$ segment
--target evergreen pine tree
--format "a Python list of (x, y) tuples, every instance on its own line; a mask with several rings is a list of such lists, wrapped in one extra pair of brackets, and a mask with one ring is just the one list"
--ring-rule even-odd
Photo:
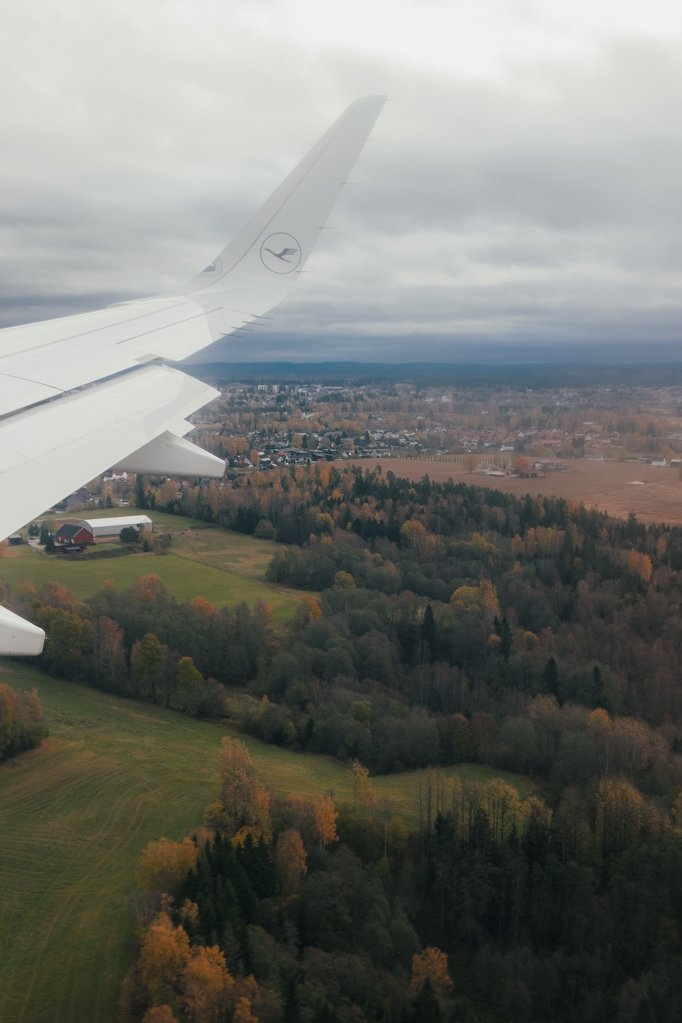
[(430, 602), (426, 607), (421, 627), (421, 636), (422, 642), (427, 648), (426, 652), (431, 663), (435, 660), (436, 654), (437, 628), (436, 623)]
[(427, 978), (421, 988), (415, 999), (410, 1017), (409, 1018), (409, 1023), (441, 1023), (442, 1018), (439, 1006), (432, 987), (431, 980)]
[(559, 688), (558, 669), (554, 657), (550, 657), (543, 670), (541, 681), (542, 691), (558, 697), (559, 699)]

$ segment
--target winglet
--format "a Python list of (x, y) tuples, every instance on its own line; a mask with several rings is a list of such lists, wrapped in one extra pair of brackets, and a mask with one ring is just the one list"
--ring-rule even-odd
[(238, 303), (237, 307), (255, 316), (268, 311), (284, 297), (304, 266), (348, 175), (356, 161), (386, 100), (386, 96), (369, 96), (357, 100), (348, 107), (257, 212), (245, 227), (202, 273), (189, 282), (182, 291), (206, 307)]

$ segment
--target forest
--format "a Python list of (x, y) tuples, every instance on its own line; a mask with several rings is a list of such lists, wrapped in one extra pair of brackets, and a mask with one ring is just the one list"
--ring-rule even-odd
[[(358, 796), (350, 807), (334, 807), (336, 841), (323, 841), (314, 825), (316, 808), (281, 804), (253, 785), (246, 764), (207, 814), (205, 829), (165, 853), (180, 860), (163, 881), (141, 878), (149, 897), (139, 955), (155, 961), (157, 945), (175, 949), (176, 975), (158, 981), (140, 961), (126, 992), (128, 1019), (399, 1020), (673, 1021), (682, 1016), (682, 757), (680, 651), (682, 647), (682, 529), (615, 519), (561, 499), (524, 497), (452, 483), (410, 482), (384, 472), (319, 464), (248, 476), (229, 487), (147, 485), (146, 502), (230, 528), (275, 537), (280, 544), (268, 571), (271, 581), (303, 590), (298, 612), (287, 625), (275, 625), (266, 605), (217, 609), (202, 599), (179, 605), (151, 575), (126, 592), (108, 586), (82, 605), (60, 587), (17, 587), (13, 604), (47, 629), (44, 666), (54, 673), (195, 714), (222, 717), (238, 690), (237, 725), (267, 742), (329, 754), (358, 765)], [(416, 833), (371, 800), (369, 773), (470, 761), (527, 774), (534, 787), (525, 798), (503, 783), (435, 787)], [(210, 975), (223, 992), (215, 1015), (202, 1015), (187, 985), (192, 975), (195, 993)], [(285, 865), (297, 864), (296, 880), (286, 875)]]
[(136, 960), (123, 988), (123, 1022), (220, 1021), (406, 1021), (601, 1021), (678, 1020), (682, 1009), (679, 950), (681, 839), (628, 782), (605, 776), (589, 798), (570, 786), (555, 809), (535, 794), (522, 798), (505, 782), (453, 784), (433, 793), (435, 816), (410, 835), (402, 821), (377, 805), (366, 770), (355, 762), (356, 790), (352, 804), (338, 807), (329, 795), (310, 803), (295, 795), (275, 798), (257, 778), (240, 741), (224, 739), (221, 796), (206, 809), (206, 825), (177, 843), (163, 838), (146, 846), (136, 878), (144, 894), (145, 927), (140, 932)]
[(306, 591), (290, 624), (275, 626), (267, 604), (217, 609), (201, 598), (180, 605), (154, 575), (144, 576), (127, 592), (108, 586), (81, 605), (60, 585), (16, 587), (13, 604), (44, 627), (50, 640), (41, 659), (47, 671), (198, 715), (224, 715), (228, 688), (242, 690), (239, 725), (263, 740), (362, 761), (375, 772), (473, 760), (531, 774), (559, 788), (570, 783), (588, 784), (606, 771), (622, 775), (671, 807), (682, 784), (682, 682), (677, 668), (682, 648), (682, 529), (615, 519), (564, 500), (515, 496), (459, 484), (412, 483), (378, 471), (338, 470), (322, 462), (307, 469), (256, 475), (231, 488), (188, 488), (168, 506), (231, 527), (272, 530), (283, 543), (267, 570), (271, 580)]

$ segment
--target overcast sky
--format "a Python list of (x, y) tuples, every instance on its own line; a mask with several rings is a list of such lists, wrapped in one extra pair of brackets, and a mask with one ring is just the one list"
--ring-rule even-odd
[(239, 359), (473, 360), (480, 353), (594, 352), (608, 343), (617, 357), (664, 352), (682, 360), (682, 5), (666, 0), (478, 0), (466, 4), (449, 0), (156, 0), (37, 0), (33, 4), (2, 4), (0, 138), (0, 323), (4, 325), (74, 312), (165, 289), (192, 276), (217, 253), (347, 104), (361, 94), (388, 93), (389, 101), (331, 220), (337, 230), (325, 232), (300, 281), (258, 341), (224, 343), (222, 355)]

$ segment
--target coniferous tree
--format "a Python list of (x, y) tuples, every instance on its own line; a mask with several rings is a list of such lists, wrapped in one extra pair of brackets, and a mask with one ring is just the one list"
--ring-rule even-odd
[(428, 603), (425, 610), (423, 620), (421, 626), (421, 638), (423, 643), (426, 647), (426, 654), (432, 664), (436, 657), (437, 631), (436, 623), (431, 603)]
[(409, 1018), (409, 1023), (441, 1023), (442, 1018), (437, 999), (436, 999), (430, 979), (427, 978), (415, 998), (414, 1003)]

